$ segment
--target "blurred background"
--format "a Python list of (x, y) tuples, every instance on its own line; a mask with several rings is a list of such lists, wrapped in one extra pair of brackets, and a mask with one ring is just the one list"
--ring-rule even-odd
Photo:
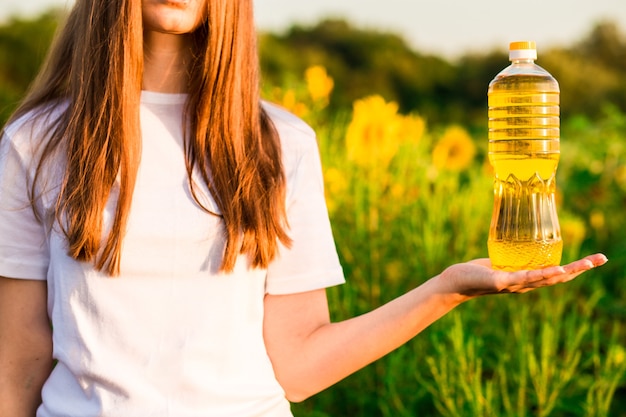
[[(493, 297), (464, 304), (398, 350), (315, 397), (294, 406), (295, 417), (398, 416), (626, 416), (626, 7), (622, 0), (528, 0), (524, 2), (485, 0), (457, 2), (451, 0), (421, 1), (320, 0), (305, 2), (289, 0), (255, 0), (264, 96), (300, 116), (316, 130), (324, 169), (328, 207), (348, 284), (328, 290), (333, 318), (338, 320), (363, 313), (412, 288), (454, 263), (487, 256), (486, 243), (492, 207), (493, 174), (487, 158), (487, 84), (508, 64), (507, 47), (511, 40), (536, 40), (540, 64), (556, 77), (561, 86), (561, 159), (557, 173), (558, 209), (564, 243), (564, 263), (593, 252), (605, 252), (610, 263), (571, 283), (516, 297)], [(4, 124), (33, 79), (71, 0), (3, 0), (0, 16), (0, 124)]]
[[(334, 78), (333, 105), (348, 105), (355, 99), (374, 92), (399, 103), (401, 111), (417, 111), (433, 123), (456, 121), (462, 123), (481, 123), (486, 97), (486, 85), (506, 62), (508, 42), (516, 40), (534, 40), (538, 43), (539, 63), (555, 75), (563, 87), (563, 116), (583, 114), (597, 117), (607, 99), (623, 110), (626, 105), (626, 84), (623, 77), (626, 66), (623, 31), (626, 26), (626, 8), (621, 0), (559, 0), (555, 1), (529, 0), (523, 3), (489, 0), (468, 2), (388, 0), (384, 2), (351, 0), (318, 0), (314, 2), (297, 2), (286, 0), (255, 0), (256, 15), (261, 39), (261, 57), (266, 85), (282, 85), (286, 80), (302, 78), (303, 70), (312, 65), (323, 65)], [(0, 15), (3, 50), (14, 49), (3, 54), (0, 98), (15, 100), (31, 78), (47, 48), (58, 18), (73, 4), (73, 0), (4, 0)]]
[[(473, 52), (496, 48), (503, 49), (509, 40), (532, 38), (543, 48), (550, 46), (571, 44), (572, 40), (580, 38), (598, 22), (609, 18), (622, 27), (626, 26), (626, 8), (620, 0), (554, 0), (550, 1), (528, 0), (522, 3), (512, 1), (480, 0), (461, 2), (450, 0), (388, 0), (384, 2), (372, 0), (317, 0), (313, 2), (300, 2), (285, 0), (254, 0), (258, 25), (261, 30), (284, 31), (294, 24), (312, 25), (321, 20), (329, 18), (347, 19), (358, 26), (386, 31), (391, 31), (403, 37), (410, 46), (423, 52), (436, 54), (446, 57), (457, 57), (469, 51)], [(19, 14), (24, 16), (37, 14), (51, 7), (65, 8), (71, 6), (74, 0), (3, 0), (0, 19)]]

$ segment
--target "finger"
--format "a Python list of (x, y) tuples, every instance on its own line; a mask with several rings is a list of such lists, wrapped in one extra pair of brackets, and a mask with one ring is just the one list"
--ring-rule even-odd
[(572, 274), (586, 271), (599, 266), (605, 264), (608, 260), (605, 255), (601, 254), (594, 254), (573, 262), (569, 264), (564, 266), (565, 270), (569, 273)]
[(545, 286), (546, 279), (556, 276), (560, 276), (565, 273), (564, 269), (559, 266), (533, 270), (523, 270), (512, 272), (500, 271), (496, 271), (496, 281), (500, 282), (499, 288), (498, 292), (515, 293), (523, 293), (542, 286)]
[(534, 270), (519, 271), (525, 275), (525, 282), (530, 283), (545, 281), (554, 277), (558, 277), (563, 275), (567, 273), (566, 269), (561, 266), (552, 266), (540, 269)]
[(598, 266), (602, 265), (607, 262), (607, 258), (602, 254), (594, 254), (573, 262), (562, 267), (551, 267), (533, 271), (526, 271), (526, 286), (530, 288), (535, 288), (554, 285), (571, 281), (583, 273)]
[(553, 266), (535, 270), (524, 270), (511, 273), (508, 276), (506, 288), (511, 292), (520, 293), (524, 293), (537, 288), (553, 285), (570, 280), (570, 276), (562, 266)]
[(608, 262), (608, 258), (603, 254), (602, 253), (599, 253), (591, 255), (585, 257), (584, 259), (591, 261), (595, 268), (596, 267), (603, 265), (607, 262)]
[(534, 270), (519, 271), (525, 273), (525, 282), (530, 283), (544, 281), (549, 283), (554, 282), (556, 283), (569, 281), (573, 279), (584, 272), (606, 263), (608, 260), (605, 255), (598, 253), (599, 254), (590, 255), (578, 260), (564, 266), (555, 266)]

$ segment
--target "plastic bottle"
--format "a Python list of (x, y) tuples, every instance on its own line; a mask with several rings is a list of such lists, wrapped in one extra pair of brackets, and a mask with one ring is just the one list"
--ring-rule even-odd
[(556, 186), (555, 177), (560, 154), (559, 84), (546, 70), (535, 64), (537, 56), (535, 42), (511, 42), (509, 50), (510, 65), (498, 74), (491, 82), (488, 89), (489, 143), (489, 160), (495, 171), (494, 188), (494, 206), (488, 241), (489, 256), (494, 268), (506, 270), (535, 269), (547, 266), (560, 264), (563, 244), (557, 215), (555, 198)]

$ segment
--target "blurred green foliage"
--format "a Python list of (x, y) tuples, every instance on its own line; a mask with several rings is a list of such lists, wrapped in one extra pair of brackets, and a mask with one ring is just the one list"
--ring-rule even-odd
[(37, 74), (40, 68), (54, 36), (55, 31), (62, 16), (61, 12), (52, 10), (33, 19), (13, 18), (0, 25), (0, 125), (3, 125)]
[[(334, 92), (332, 102), (336, 106), (348, 106), (356, 99), (375, 93), (399, 103), (403, 112), (415, 111), (424, 116), (430, 124), (460, 123), (465, 125), (480, 126), (486, 122), (486, 91), (488, 83), (508, 64), (507, 45), (502, 45), (501, 50), (463, 56), (452, 62), (438, 56), (426, 55), (412, 49), (399, 35), (355, 28), (345, 21), (325, 20), (312, 27), (295, 26), (283, 34), (266, 33), (261, 35), (261, 60), (266, 82), (273, 85), (284, 85), (286, 80), (298, 79), (308, 66), (323, 65), (335, 80), (337, 87)], [(600, 116), (604, 104), (609, 102), (626, 112), (626, 85), (624, 78), (626, 59), (626, 38), (613, 22), (600, 22), (581, 40), (572, 40), (572, 44), (551, 50), (539, 49), (538, 64), (543, 66), (558, 79), (562, 92), (562, 114), (564, 118), (580, 114), (595, 118)]]
[[(265, 85), (284, 86), (297, 83), (306, 68), (316, 65), (324, 66), (336, 82), (331, 103), (336, 108), (349, 108), (356, 99), (377, 93), (388, 100), (397, 102), (403, 112), (417, 112), (427, 120), (429, 125), (459, 123), (474, 129), (483, 129), (486, 123), (486, 88), (491, 79), (508, 64), (505, 44), (500, 50), (465, 55), (453, 61), (437, 56), (424, 54), (411, 48), (404, 39), (396, 34), (355, 27), (343, 20), (324, 20), (311, 27), (295, 26), (284, 33), (260, 33), (260, 57)], [(583, 115), (593, 120), (601, 116), (605, 104), (610, 103), (622, 112), (626, 112), (626, 84), (623, 77), (626, 72), (626, 38), (614, 22), (598, 22), (586, 35), (566, 46), (549, 50), (540, 49), (538, 63), (550, 71), (560, 82), (562, 93), (562, 114), (564, 118), (575, 115)], [(54, 31), (62, 16), (62, 11), (52, 10), (32, 19), (14, 17), (0, 25), (0, 125), (4, 122), (26, 90), (40, 67), (44, 56), (52, 40)]]

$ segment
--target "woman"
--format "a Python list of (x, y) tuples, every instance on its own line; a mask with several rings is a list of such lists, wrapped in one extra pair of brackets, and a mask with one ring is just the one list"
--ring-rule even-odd
[(455, 265), (405, 295), (363, 316), (331, 324), (324, 288), (344, 282), (334, 245), (324, 202), (320, 164), (313, 131), (297, 118), (260, 100), (252, 0), (77, 0), (37, 82), (3, 131), (0, 148), (0, 415), (49, 417), (66, 416), (290, 416), (289, 401), (302, 401), (395, 349), (462, 302), (483, 294), (526, 291), (570, 280), (607, 260), (600, 253), (561, 267), (511, 273), (492, 271), (486, 259)]

